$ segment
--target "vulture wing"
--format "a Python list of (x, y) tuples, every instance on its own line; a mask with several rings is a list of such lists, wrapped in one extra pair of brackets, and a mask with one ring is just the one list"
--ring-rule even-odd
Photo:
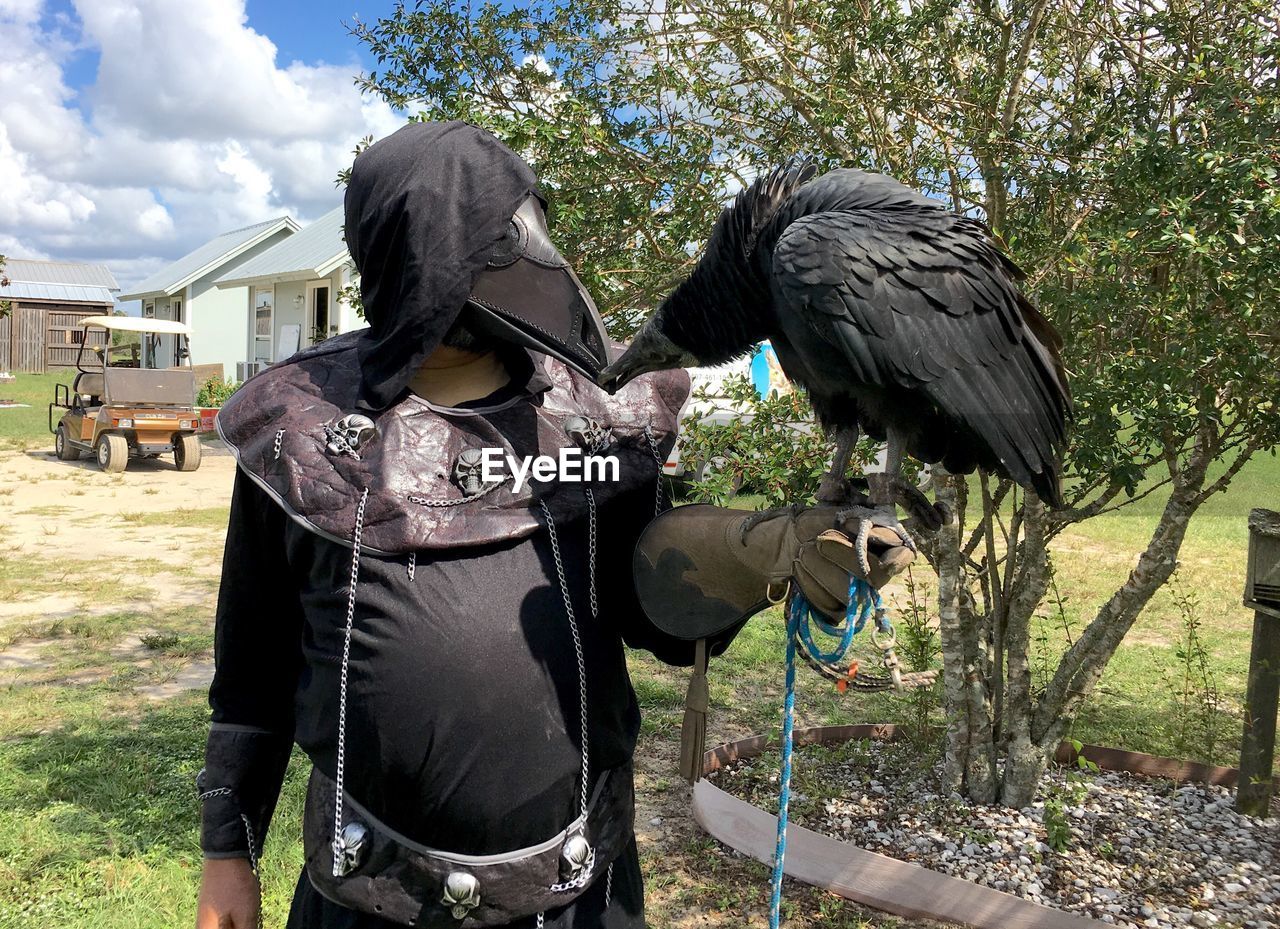
[[(838, 174), (877, 179), (876, 187), (889, 179), (857, 172), (834, 172), (805, 187), (798, 196), (839, 200), (837, 209), (810, 213), (790, 222), (772, 248), (772, 286), (784, 335), (801, 326), (812, 347), (835, 352), (844, 364), (842, 389), (825, 391), (830, 402), (853, 398), (874, 435), (891, 425), (908, 436), (908, 452), (926, 460), (941, 461), (962, 472), (978, 464), (1032, 488), (1051, 506), (1061, 505), (1058, 458), (1072, 406), (1060, 357), (1061, 340), (1046, 319), (1020, 294), (1015, 283), (1022, 273), (998, 250), (981, 222), (949, 212), (918, 195), (860, 210), (856, 196), (824, 197), (819, 185)], [(835, 369), (827, 360), (805, 364), (810, 371)], [(817, 407), (822, 390), (807, 384)], [(794, 347), (806, 340), (789, 338)]]

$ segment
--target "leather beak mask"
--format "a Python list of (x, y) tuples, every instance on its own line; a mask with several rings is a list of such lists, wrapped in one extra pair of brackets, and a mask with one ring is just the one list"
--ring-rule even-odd
[(505, 237), (497, 244), (485, 268), (477, 275), (469, 298), (467, 323), (497, 338), (516, 343), (553, 356), (594, 380), (609, 362), (606, 330), (592, 298), (550, 239), (541, 202), (533, 195), (527, 197), (510, 221)]

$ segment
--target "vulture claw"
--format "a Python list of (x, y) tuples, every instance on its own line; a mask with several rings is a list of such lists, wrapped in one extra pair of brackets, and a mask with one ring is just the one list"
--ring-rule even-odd
[(887, 528), (899, 535), (904, 546), (914, 553), (918, 551), (915, 541), (897, 516), (895, 506), (891, 505), (878, 507), (866, 506), (855, 506), (840, 510), (836, 515), (837, 523), (841, 524), (848, 520), (858, 520), (859, 524), (854, 541), (854, 548), (858, 566), (864, 577), (869, 577), (872, 569), (869, 560), (869, 550), (868, 546), (871, 527), (876, 526)]

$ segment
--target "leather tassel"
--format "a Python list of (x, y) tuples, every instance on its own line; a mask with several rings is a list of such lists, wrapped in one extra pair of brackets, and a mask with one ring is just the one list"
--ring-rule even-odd
[(702, 759), (704, 754), (709, 700), (707, 645), (706, 639), (699, 639), (696, 643), (693, 671), (687, 693), (681, 740), (680, 773), (688, 783), (693, 784), (700, 779), (702, 772)]

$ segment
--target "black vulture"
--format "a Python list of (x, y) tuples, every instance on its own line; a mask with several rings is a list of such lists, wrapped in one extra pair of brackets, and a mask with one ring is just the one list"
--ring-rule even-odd
[(1049, 322), (1017, 289), (1022, 271), (1000, 250), (987, 226), (880, 174), (841, 168), (816, 177), (812, 163), (792, 161), (755, 181), (722, 213), (693, 272), (662, 302), (621, 357), (602, 372), (598, 383), (612, 393), (640, 373), (667, 368), (721, 364), (750, 351), (768, 338), (787, 377), (807, 391), (820, 424), (837, 440), (837, 454), (817, 496), (824, 502), (839, 502), (849, 492), (844, 475), (858, 430), (888, 444), (887, 476), (871, 484), (872, 500), (884, 519), (896, 524), (894, 503), (904, 503), (929, 529), (938, 527), (945, 514), (920, 512), (918, 492), (899, 475), (904, 453), (959, 474), (980, 468), (1012, 479), (1053, 507), (1062, 506), (1059, 458), (1072, 405), (1060, 354), (1062, 340)]

